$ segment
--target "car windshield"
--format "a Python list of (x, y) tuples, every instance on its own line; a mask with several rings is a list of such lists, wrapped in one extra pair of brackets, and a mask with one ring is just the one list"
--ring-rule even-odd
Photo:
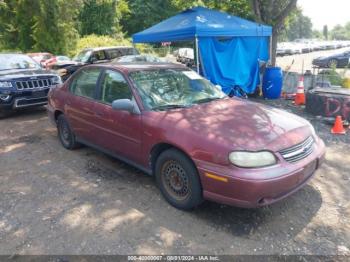
[(40, 67), (33, 59), (26, 55), (16, 54), (0, 54), (0, 71), (10, 70), (17, 69), (40, 69)]
[(73, 61), (85, 63), (88, 62), (89, 58), (91, 55), (92, 51), (90, 50), (84, 50), (86, 51), (82, 51), (77, 55), (73, 58)]
[(187, 70), (161, 69), (155, 70), (147, 70), (131, 72), (130, 77), (135, 84), (137, 89), (146, 108), (150, 110), (159, 111), (174, 108), (189, 107), (197, 104), (204, 103), (219, 99), (225, 98), (226, 96), (220, 89), (193, 71)]

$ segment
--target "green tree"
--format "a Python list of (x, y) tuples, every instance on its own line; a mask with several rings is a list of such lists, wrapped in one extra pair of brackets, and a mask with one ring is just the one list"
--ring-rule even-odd
[(30, 0), (18, 0), (16, 10), (15, 12), (16, 16), (15, 21), (16, 19), (16, 29), (18, 32), (18, 47), (23, 51), (27, 51), (31, 49), (35, 43), (33, 36), (33, 28), (35, 24), (35, 18), (38, 14), (39, 6), (39, 2)]
[(124, 13), (124, 16), (121, 20), (121, 24), (123, 29), (130, 35), (143, 30), (177, 13), (178, 9), (174, 6), (171, 0), (127, 0), (128, 8), (128, 12)]
[(328, 26), (326, 25), (324, 25), (323, 30), (323, 35), (325, 40), (328, 40)]
[(196, 0), (192, 1), (184, 0), (173, 0), (173, 4), (178, 10), (182, 10), (190, 7), (197, 6), (202, 6), (227, 12), (229, 13), (240, 17), (249, 19), (253, 19), (253, 15), (249, 1), (250, 0)]
[(312, 33), (312, 38), (322, 39), (323, 37), (323, 35), (321, 31), (317, 30), (313, 30)]
[(78, 33), (76, 29), (76, 22), (75, 22), (79, 7), (82, 3), (77, 0), (72, 1), (68, 0), (38, 0), (39, 4), (39, 9), (38, 14), (35, 18), (35, 23), (33, 29), (33, 38), (35, 42), (33, 48), (35, 51), (46, 51), (58, 54), (66, 54), (70, 49), (74, 48), (78, 37)]
[(59, 53), (63, 52), (62, 44), (63, 40), (60, 34), (58, 23), (59, 6), (57, 0), (39, 0), (39, 12), (35, 19), (35, 23), (34, 28), (33, 37), (35, 41), (34, 48), (38, 51), (46, 51), (55, 53)]
[(286, 20), (292, 11), (296, 9), (297, 5), (297, 0), (282, 0), (278, 1), (272, 0), (251, 0), (252, 8), (254, 12), (255, 17), (255, 21), (270, 25), (273, 27), (272, 38), (272, 48), (271, 61), (272, 65), (276, 65), (276, 53), (278, 36), (282, 32), (285, 25)]
[(83, 4), (83, 0), (59, 0), (59, 12), (58, 27), (60, 34), (64, 41), (61, 42), (62, 48), (62, 54), (71, 54), (69, 53), (76, 48), (77, 42), (79, 38), (78, 25), (78, 19), (77, 19), (80, 9)]
[(116, 26), (117, 34), (118, 32), (117, 38), (119, 37), (123, 37), (123, 32), (124, 30), (122, 26), (121, 22), (123, 18), (124, 17), (130, 14), (130, 11), (129, 6), (127, 0), (119, 0), (118, 2), (117, 0), (116, 14), (116, 18), (117, 22)]
[(350, 37), (350, 31), (346, 29), (346, 27), (340, 25), (336, 25), (331, 31), (330, 34), (332, 39), (337, 40), (348, 40)]
[(0, 1), (0, 43), (3, 49), (16, 49), (18, 46), (18, 32), (16, 19), (16, 15), (17, 1), (15, 0), (3, 0), (5, 1)]
[(83, 36), (92, 34), (103, 35), (112, 35), (116, 33), (117, 27), (117, 0), (84, 0), (84, 4), (82, 9), (79, 14), (80, 28), (80, 34)]
[(290, 15), (288, 23), (286, 27), (286, 32), (288, 40), (292, 41), (293, 40), (303, 38), (311, 38), (312, 36), (312, 23), (310, 18), (306, 16), (304, 16), (301, 9), (297, 7)]
[(245, 18), (252, 19), (253, 15), (249, 0), (124, 0), (127, 5), (127, 9), (124, 9), (123, 16), (121, 20), (122, 29), (129, 35), (136, 33), (156, 24), (169, 17), (176, 14), (181, 11), (196, 6), (202, 6), (223, 11)]

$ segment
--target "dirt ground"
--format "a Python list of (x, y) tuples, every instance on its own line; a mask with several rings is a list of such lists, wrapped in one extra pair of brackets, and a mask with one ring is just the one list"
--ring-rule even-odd
[(350, 129), (346, 136), (336, 137), (329, 134), (330, 127), (316, 118), (304, 114), (302, 109), (296, 109), (287, 102), (282, 101), (264, 102), (299, 113), (310, 119), (328, 146), (326, 161), (308, 185), (287, 199), (271, 206), (258, 209), (243, 209), (206, 202), (199, 208), (191, 212), (183, 212), (172, 207), (162, 198), (151, 177), (125, 164), (87, 147), (72, 151), (65, 150), (60, 144), (56, 136), (56, 129), (49, 123), (45, 109), (31, 110), (0, 121), (0, 255), (33, 254), (67, 255), (72, 254), (312, 254), (321, 255), (350, 254), (350, 153), (349, 149), (350, 137)]

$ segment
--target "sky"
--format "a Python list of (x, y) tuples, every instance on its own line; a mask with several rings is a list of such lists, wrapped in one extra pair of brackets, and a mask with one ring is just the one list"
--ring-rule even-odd
[(327, 24), (329, 29), (333, 28), (335, 25), (339, 24), (343, 25), (348, 22), (350, 22), (350, 0), (298, 0), (298, 4), (303, 10), (303, 14), (311, 18), (313, 25), (314, 29), (322, 30), (323, 26)]

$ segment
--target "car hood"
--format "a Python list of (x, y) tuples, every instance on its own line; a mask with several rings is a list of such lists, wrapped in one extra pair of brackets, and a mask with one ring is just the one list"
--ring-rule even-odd
[(16, 78), (22, 78), (35, 76), (48, 75), (56, 75), (54, 72), (40, 69), (33, 70), (33, 69), (26, 70), (26, 69), (21, 70), (15, 69), (14, 70), (10, 70), (0, 71), (0, 80), (4, 81), (9, 80)]
[(313, 130), (310, 126), (309, 122), (302, 118), (288, 112), (267, 106), (261, 104), (235, 98), (229, 98), (198, 105), (188, 108), (171, 110), (166, 112), (152, 112), (158, 116), (163, 129), (167, 129), (171, 126), (172, 136), (185, 138), (184, 133), (189, 132), (185, 135), (191, 140), (199, 136), (204, 142), (211, 142), (216, 145), (218, 144), (225, 145), (232, 149), (239, 150), (247, 150), (254, 151), (265, 150), (278, 151), (301, 142), (311, 135)]

